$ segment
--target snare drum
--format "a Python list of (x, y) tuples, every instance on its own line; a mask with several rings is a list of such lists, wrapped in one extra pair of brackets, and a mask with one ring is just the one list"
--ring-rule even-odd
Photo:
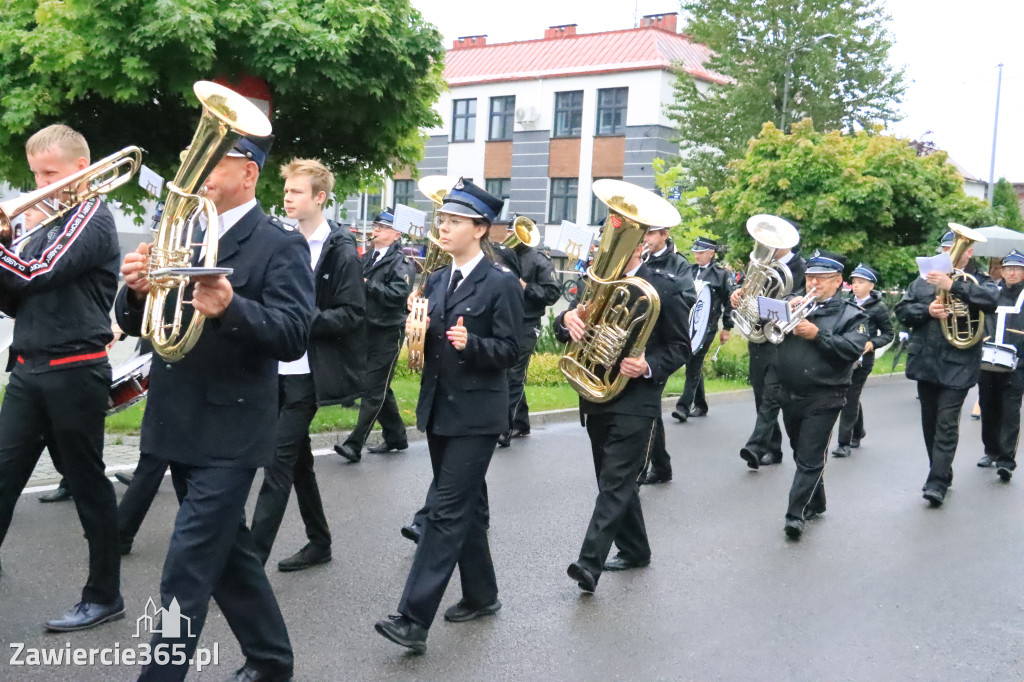
[(144, 399), (147, 393), (152, 359), (152, 352), (133, 358), (115, 368), (112, 373), (112, 383), (108, 400), (107, 416), (128, 408)]
[(1000, 344), (986, 341), (983, 345), (981, 369), (986, 371), (997, 372), (1011, 372), (1016, 368), (1018, 360), (1016, 354), (1016, 350), (1015, 346), (1007, 344)]

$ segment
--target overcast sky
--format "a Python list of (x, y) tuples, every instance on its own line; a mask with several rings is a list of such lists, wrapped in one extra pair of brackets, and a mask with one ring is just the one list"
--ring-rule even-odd
[[(988, 179), (994, 120), (998, 63), (1004, 63), (995, 177), (1004, 176), (1015, 182), (1024, 182), (1024, 49), (1021, 35), (1024, 30), (1024, 2), (1016, 0), (886, 0), (893, 19), (890, 28), (896, 42), (891, 57), (895, 66), (906, 66), (908, 88), (902, 108), (905, 118), (893, 127), (895, 133), (905, 137), (924, 138), (947, 150), (968, 172), (983, 179)], [(505, 3), (477, 2), (453, 4), (450, 0), (412, 0), (412, 4), (444, 34), (448, 46), (458, 36), (487, 34), (489, 43), (541, 38), (546, 26), (576, 23), (580, 34), (632, 27), (643, 15), (678, 11), (678, 3), (670, 0), (521, 0)]]

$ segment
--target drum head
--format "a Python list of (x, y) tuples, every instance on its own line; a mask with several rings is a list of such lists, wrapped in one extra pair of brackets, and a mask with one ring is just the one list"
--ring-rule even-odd
[(711, 311), (712, 299), (710, 286), (705, 285), (699, 289), (696, 300), (691, 310), (689, 318), (689, 328), (692, 353), (697, 353), (702, 347), (711, 317)]

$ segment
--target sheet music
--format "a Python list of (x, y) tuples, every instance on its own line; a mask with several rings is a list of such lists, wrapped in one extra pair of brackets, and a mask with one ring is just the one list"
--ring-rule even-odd
[(953, 267), (948, 253), (940, 253), (935, 256), (929, 257), (917, 257), (916, 259), (919, 269), (919, 273), (922, 279), (926, 278), (928, 273), (932, 271), (937, 271), (945, 273), (949, 273), (953, 272)]
[(159, 198), (162, 194), (164, 179), (154, 171), (145, 165), (142, 165), (138, 174), (138, 184), (155, 197)]
[(427, 212), (401, 204), (397, 204), (394, 211), (394, 228), (400, 232), (415, 237), (421, 237), (425, 236), (426, 232), (425, 228), (427, 216)]
[(584, 227), (579, 226), (569, 221), (562, 220), (561, 225), (561, 231), (555, 249), (564, 252), (569, 258), (583, 258), (588, 254), (593, 238), (594, 232)]
[(766, 319), (777, 322), (781, 326), (787, 324), (790, 320), (790, 309), (787, 301), (769, 298), (763, 296), (759, 296), (757, 301), (759, 318)]

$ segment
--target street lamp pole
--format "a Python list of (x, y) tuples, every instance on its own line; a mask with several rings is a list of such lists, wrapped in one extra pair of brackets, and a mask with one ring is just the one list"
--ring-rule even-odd
[(784, 134), (786, 132), (787, 114), (789, 94), (789, 84), (792, 71), (792, 66), (794, 57), (797, 52), (808, 48), (827, 38), (835, 38), (836, 34), (826, 33), (814, 37), (808, 41), (789, 50), (786, 55), (786, 71), (784, 77), (784, 86), (781, 119), (781, 129)]

